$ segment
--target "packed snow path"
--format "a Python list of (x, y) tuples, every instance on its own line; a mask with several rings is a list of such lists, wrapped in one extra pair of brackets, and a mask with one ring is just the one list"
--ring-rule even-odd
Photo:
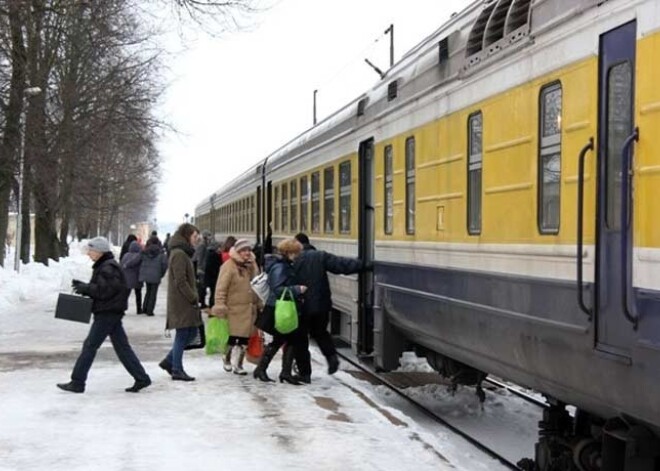
[[(91, 262), (78, 255), (47, 268), (30, 264), (19, 276), (0, 268), (0, 447), (0, 470), (175, 470), (232, 469), (307, 470), (410, 470), (498, 470), (500, 466), (449, 432), (433, 428), (383, 402), (372, 386), (343, 372), (327, 377), (323, 360), (315, 350), (313, 385), (296, 387), (284, 384), (268, 384), (222, 371), (220, 357), (206, 357), (202, 351), (187, 352), (184, 358), (185, 369), (198, 380), (192, 383), (173, 382), (157, 365), (172, 344), (164, 334), (166, 285), (161, 285), (155, 317), (136, 316), (132, 295), (124, 323), (131, 343), (154, 381), (152, 386), (135, 395), (123, 391), (134, 382), (118, 361), (108, 340), (103, 345), (91, 370), (84, 395), (61, 392), (54, 384), (67, 381), (89, 326), (53, 318), (57, 291), (67, 291), (72, 278), (88, 279)], [(268, 372), (275, 379), (279, 371), (279, 357), (275, 359)]]

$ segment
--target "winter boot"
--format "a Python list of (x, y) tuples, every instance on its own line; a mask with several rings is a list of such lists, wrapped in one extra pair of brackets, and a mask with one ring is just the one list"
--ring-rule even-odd
[(75, 393), (84, 393), (85, 388), (84, 384), (77, 383), (73, 381), (68, 382), (70, 383), (61, 383), (57, 384), (57, 387), (65, 391)]
[(136, 393), (152, 384), (151, 383), (151, 381), (148, 377), (144, 380), (136, 380), (133, 386), (130, 387), (125, 389), (126, 392), (129, 392)]
[(331, 375), (338, 371), (339, 365), (339, 360), (337, 354), (334, 354), (327, 357), (328, 367), (328, 374)]
[(281, 383), (286, 382), (293, 385), (300, 385), (300, 384), (291, 373), (292, 368), (295, 355), (295, 349), (286, 344), (283, 350), (282, 363), (282, 367), (279, 379)]
[(160, 362), (158, 366), (162, 369), (166, 371), (169, 375), (172, 375), (172, 364), (165, 358)]
[(172, 380), (179, 381), (183, 381), (188, 382), (193, 381), (196, 379), (193, 377), (189, 376), (186, 372), (182, 370), (178, 371), (179, 370), (173, 370), (172, 373)]
[(231, 359), (231, 364), (233, 373), (239, 375), (246, 375), (247, 373), (243, 368), (243, 363), (245, 355), (245, 347), (242, 345), (238, 345), (233, 348)]
[(227, 351), (226, 352), (223, 356), (223, 369), (227, 372), (231, 372), (232, 370), (232, 365), (231, 361), (232, 355), (232, 351), (234, 347), (235, 346), (231, 345), (227, 347)]
[(253, 373), (254, 378), (258, 379), (264, 382), (273, 382), (273, 380), (267, 376), (267, 369), (269, 365), (276, 353), (278, 348), (276, 348), (274, 344), (270, 343), (265, 347), (261, 358), (258, 364)]

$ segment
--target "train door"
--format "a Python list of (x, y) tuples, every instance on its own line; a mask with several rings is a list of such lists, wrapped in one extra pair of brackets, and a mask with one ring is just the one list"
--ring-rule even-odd
[[(374, 169), (374, 143), (373, 138), (360, 143), (358, 156), (359, 160), (359, 197), (358, 216), (359, 220), (358, 229), (358, 256), (367, 263), (373, 263), (374, 258), (375, 238), (374, 184), (375, 180)], [(372, 270), (359, 274), (358, 313), (358, 339), (357, 352), (364, 355), (372, 353), (373, 348), (373, 332), (374, 318), (373, 309), (374, 279)]]
[(632, 291), (631, 280), (632, 226), (632, 189), (629, 183), (629, 169), (625, 163), (634, 143), (635, 136), (634, 115), (634, 91), (636, 36), (636, 22), (634, 21), (603, 34), (600, 39), (599, 79), (598, 164), (597, 255), (597, 298), (596, 303), (597, 349), (629, 358), (634, 335), (634, 328), (630, 321), (630, 311)]

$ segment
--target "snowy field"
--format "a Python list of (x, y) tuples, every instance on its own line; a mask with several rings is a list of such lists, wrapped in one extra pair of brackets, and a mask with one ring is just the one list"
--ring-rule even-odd
[[(313, 385), (297, 387), (284, 384), (266, 384), (223, 372), (219, 357), (208, 357), (199, 351), (185, 353), (184, 366), (198, 380), (192, 383), (173, 382), (157, 365), (169, 348), (171, 340), (164, 335), (166, 285), (161, 285), (155, 317), (136, 316), (132, 296), (125, 322), (130, 341), (154, 382), (152, 386), (135, 395), (123, 391), (134, 382), (117, 360), (108, 340), (97, 354), (84, 394), (70, 394), (57, 389), (55, 383), (69, 381), (69, 374), (89, 326), (53, 318), (57, 292), (69, 292), (71, 278), (89, 279), (92, 263), (74, 248), (72, 257), (46, 267), (32, 264), (24, 267), (18, 276), (10, 269), (0, 269), (0, 470), (233, 470), (478, 470), (496, 471), (504, 468), (453, 434), (425, 421), (421, 415), (397, 409), (373, 386), (342, 371), (331, 377), (325, 374), (322, 356), (313, 350)], [(279, 356), (270, 367), (270, 377), (276, 377), (279, 371)]]

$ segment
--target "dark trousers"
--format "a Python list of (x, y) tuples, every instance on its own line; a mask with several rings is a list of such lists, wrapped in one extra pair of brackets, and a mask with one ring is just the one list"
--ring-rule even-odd
[(142, 305), (142, 284), (140, 283), (134, 290), (136, 302), (136, 307), (138, 315), (139, 313), (143, 312)]
[(319, 313), (313, 313), (306, 315), (306, 325), (308, 329), (309, 336), (315, 340), (324, 356), (327, 358), (336, 354), (336, 349), (333, 340), (328, 330), (329, 318), (329, 312), (321, 312)]
[(206, 285), (204, 282), (203, 276), (197, 280), (197, 285), (198, 297), (200, 305), (205, 306), (206, 306), (206, 292), (207, 290)]
[(153, 315), (155, 307), (156, 302), (159, 283), (146, 283), (146, 292), (142, 311), (150, 315)]
[(216, 286), (215, 284), (209, 287), (210, 290), (209, 307), (213, 307), (215, 303), (215, 296)]
[(72, 381), (77, 384), (84, 385), (96, 354), (105, 339), (109, 336), (116, 354), (122, 364), (129, 373), (137, 381), (148, 381), (149, 377), (140, 362), (130, 345), (125, 331), (122, 324), (122, 315), (95, 315), (88, 335), (83, 344), (82, 350), (75, 364), (71, 377)]
[(304, 321), (304, 316), (299, 317), (299, 327), (294, 332), (284, 335), (276, 333), (273, 337), (271, 344), (276, 351), (286, 343), (289, 348), (293, 346), (295, 353), (295, 360), (299, 374), (303, 376), (311, 376), (311, 359), (309, 351), (309, 342), (307, 332), (307, 328)]

